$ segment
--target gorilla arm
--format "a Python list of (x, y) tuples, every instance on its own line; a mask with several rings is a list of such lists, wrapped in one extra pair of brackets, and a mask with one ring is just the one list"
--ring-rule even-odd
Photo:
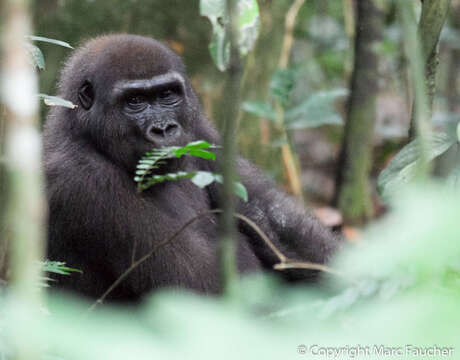
[[(239, 204), (237, 211), (254, 221), (270, 239), (282, 254), (292, 261), (301, 261), (322, 264), (326, 263), (339, 245), (339, 238), (330, 231), (313, 216), (307, 212), (300, 202), (277, 189), (275, 185), (257, 168), (245, 159), (239, 158), (237, 162), (238, 172), (248, 192), (248, 202)], [(251, 245), (253, 250), (266, 268), (272, 268), (279, 260), (268, 246), (255, 234), (253, 229), (244, 224), (239, 224), (240, 231), (248, 234), (250, 239), (254, 239)], [(282, 273), (290, 280), (306, 279), (313, 278), (318, 274), (314, 271), (296, 270), (287, 270)]]
[[(281, 191), (261, 170), (242, 157), (238, 157), (236, 166), (238, 174), (248, 193), (248, 202), (239, 202), (236, 211), (254, 221), (267, 236), (282, 254), (292, 261), (300, 261), (324, 264), (328, 262), (331, 257), (341, 245), (340, 237), (334, 234), (309, 213), (299, 201)], [(247, 235), (250, 240), (250, 245), (261, 263), (267, 268), (271, 268), (280, 261), (277, 256), (251, 227), (241, 221), (238, 223), (239, 231)], [(220, 144), (220, 139), (216, 130), (202, 113), (199, 126), (196, 130), (197, 139), (205, 139), (211, 143)], [(286, 270), (282, 273), (288, 280), (313, 279), (318, 275), (318, 271), (302, 270)], [(213, 184), (208, 187), (208, 193), (213, 207), (218, 207), (218, 196), (219, 190), (218, 185)], [(204, 166), (210, 166), (209, 171), (218, 171), (213, 164), (207, 162)]]

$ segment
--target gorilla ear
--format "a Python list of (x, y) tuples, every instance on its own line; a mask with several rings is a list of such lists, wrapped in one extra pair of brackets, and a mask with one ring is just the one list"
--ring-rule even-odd
[(83, 85), (79, 88), (78, 95), (79, 101), (81, 105), (84, 109), (89, 110), (93, 104), (95, 95), (94, 90), (92, 85), (90, 81), (85, 81)]

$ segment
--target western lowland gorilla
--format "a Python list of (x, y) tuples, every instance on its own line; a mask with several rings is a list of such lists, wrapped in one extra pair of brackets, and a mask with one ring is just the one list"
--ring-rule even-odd
[[(218, 207), (217, 200), (220, 185), (210, 185), (202, 190), (188, 180), (170, 181), (155, 185), (142, 193), (138, 192), (133, 178), (138, 160), (147, 152), (164, 146), (183, 145), (197, 139), (219, 144), (219, 135), (204, 114), (198, 98), (189, 81), (181, 58), (166, 46), (150, 38), (133, 35), (109, 35), (92, 39), (76, 50), (67, 62), (61, 74), (58, 96), (69, 100), (78, 106), (74, 109), (55, 107), (49, 112), (44, 131), (44, 162), (49, 213), (48, 259), (64, 261), (70, 266), (81, 269), (84, 273), (58, 278), (58, 286), (96, 299), (137, 259), (148, 253), (157, 244), (167, 239), (188, 221), (199, 214)], [(124, 301), (137, 300), (149, 291), (163, 287), (182, 287), (205, 293), (218, 293), (221, 288), (216, 248), (218, 240), (216, 226), (219, 214), (204, 216), (186, 228), (179, 236), (156, 251), (113, 290), (108, 299)], [(237, 158), (237, 167), (239, 175), (248, 192), (249, 201), (238, 203), (236, 211), (253, 220), (287, 258), (324, 264), (340, 242), (298, 203), (277, 189), (258, 169), (243, 158)], [(272, 268), (278, 259), (253, 228), (242, 222), (238, 226), (237, 253), (237, 268), (242, 273)], [(163, 166), (168, 172), (198, 170), (217, 171), (212, 161), (185, 156), (168, 162)], [(317, 271), (293, 269), (280, 272), (288, 281), (316, 279)]]

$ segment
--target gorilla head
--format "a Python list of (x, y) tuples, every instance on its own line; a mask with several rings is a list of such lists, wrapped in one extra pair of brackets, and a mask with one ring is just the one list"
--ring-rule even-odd
[(78, 109), (72, 113), (74, 130), (89, 137), (90, 141), (97, 145), (98, 150), (120, 165), (132, 170), (140, 156), (153, 148), (175, 145), (183, 145), (194, 138), (196, 121), (196, 115), (201, 116), (197, 98), (189, 83), (182, 60), (172, 51), (162, 44), (152, 39), (133, 35), (120, 35), (100, 37), (90, 41), (73, 55), (62, 73), (61, 95), (78, 105)]
[[(143, 294), (160, 287), (184, 287), (205, 293), (217, 293), (221, 288), (217, 252), (216, 214), (206, 216), (187, 227), (172, 242), (164, 241), (199, 214), (218, 207), (218, 185), (212, 184), (202, 190), (186, 180), (161, 183), (142, 193), (137, 193), (133, 175), (138, 160), (146, 152), (159, 147), (184, 144), (195, 139), (219, 144), (219, 136), (202, 111), (197, 97), (191, 86), (180, 58), (171, 50), (153, 39), (132, 35), (109, 35), (90, 40), (72, 55), (61, 74), (58, 95), (78, 105), (76, 109), (56, 107), (50, 111), (44, 130), (44, 162), (49, 210), (48, 257), (81, 269), (84, 273), (59, 279), (58, 285), (94, 298), (100, 296), (134, 261), (155, 249), (155, 253), (133, 272), (111, 293), (110, 299), (137, 301)], [(249, 201), (237, 203), (237, 211), (256, 223), (282, 253), (292, 260), (325, 263), (338, 244), (337, 239), (295, 201), (280, 191), (255, 167), (243, 158), (237, 158), (237, 167), (240, 177), (248, 192)], [(253, 229), (239, 222), (236, 254), (237, 268), (241, 272), (272, 268), (279, 260)], [(216, 171), (215, 163), (201, 159), (184, 157), (166, 166), (189, 170)], [(306, 270), (286, 270), (282, 275), (288, 280), (311, 280), (317, 273)], [(158, 249), (157, 244), (166, 244)]]

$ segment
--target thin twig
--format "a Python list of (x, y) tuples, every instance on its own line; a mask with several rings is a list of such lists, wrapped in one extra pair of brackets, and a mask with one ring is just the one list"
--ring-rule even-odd
[(287, 68), (292, 47), (294, 38), (293, 33), (296, 18), (300, 9), (306, 0), (295, 0), (289, 9), (286, 15), (285, 20), (285, 31), (282, 48), (279, 64), (279, 67), (283, 69)]
[(276, 270), (299, 269), (316, 270), (321, 271), (339, 276), (343, 276), (341, 273), (325, 265), (311, 262), (295, 261), (291, 261), (286, 259), (286, 261), (275, 265), (272, 267)]
[[(297, 15), (305, 1), (306, 0), (295, 0), (287, 12), (285, 19), (285, 30), (281, 53), (278, 67), (285, 70), (288, 66), (294, 39), (294, 27)], [(295, 195), (302, 199), (302, 189), (299, 172), (289, 141), (287, 144), (283, 144), (281, 148), (282, 152), (283, 165), (286, 177), (289, 184), (290, 191)], [(284, 124), (284, 110), (279, 100), (275, 104), (276, 115), (279, 126), (282, 133), (281, 136), (288, 140), (288, 136)]]
[(239, 219), (243, 221), (247, 224), (259, 235), (278, 258), (281, 263), (285, 263), (287, 261), (287, 257), (278, 249), (268, 237), (260, 228), (258, 225), (244, 215), (238, 213), (234, 213), (234, 216)]

